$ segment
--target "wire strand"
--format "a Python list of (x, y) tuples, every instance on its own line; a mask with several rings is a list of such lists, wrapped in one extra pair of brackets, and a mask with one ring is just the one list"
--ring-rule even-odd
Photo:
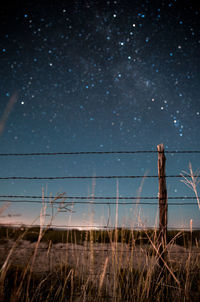
[[(69, 155), (91, 155), (96, 154), (100, 155), (107, 154), (138, 154), (155, 153), (159, 153), (159, 151), (155, 150), (138, 150), (134, 151), (88, 151), (68, 152), (47, 152), (27, 153), (0, 153), (0, 156), (50, 156)], [(191, 153), (197, 154), (195, 153), (199, 154), (200, 152), (200, 150), (179, 150), (169, 151), (165, 150), (164, 152), (170, 154), (193, 154)]]
[[(89, 200), (87, 199), (98, 200), (116, 200), (116, 196), (93, 196), (69, 196), (60, 195), (56, 196), (46, 196), (43, 198), (48, 199), (84, 199)], [(43, 197), (39, 195), (0, 195), (0, 198), (24, 198), (37, 199), (41, 198), (42, 199)], [(145, 197), (137, 196), (133, 196), (123, 197), (119, 196), (118, 199), (129, 200), (131, 199), (136, 200), (146, 199), (153, 200), (157, 200), (158, 198), (158, 196), (143, 196)], [(167, 199), (190, 199), (196, 199), (196, 197), (192, 196), (186, 196), (170, 197), (170, 195)]]
[[(45, 201), (45, 204), (49, 204), (53, 205), (56, 204), (60, 205), (64, 204), (64, 205), (68, 206), (76, 204), (81, 204), (104, 205), (116, 205), (116, 202), (96, 202), (92, 200), (90, 201), (74, 201), (70, 202), (62, 201), (51, 201), (47, 200), (49, 201)], [(165, 205), (165, 203), (151, 202), (117, 202), (118, 205), (155, 205), (157, 206), (163, 204)], [(44, 202), (41, 200), (0, 200), (0, 202), (9, 203), (30, 203), (34, 204), (34, 203), (38, 204), (42, 204)], [(182, 203), (168, 203), (168, 206), (178, 206), (195, 205), (199, 206), (198, 205), (197, 203), (185, 202), (187, 203), (180, 202)]]
[[(116, 176), (64, 176), (46, 177), (28, 177), (20, 176), (4, 177), (0, 177), (0, 180), (56, 180), (75, 179), (126, 179), (145, 178), (158, 178), (158, 176), (156, 175), (146, 175), (148, 176), (141, 175), (132, 175), (126, 176), (128, 175), (123, 176), (120, 175)], [(181, 178), (185, 175), (165, 175), (167, 176), (163, 176), (163, 178)], [(187, 174), (186, 176), (188, 176)]]

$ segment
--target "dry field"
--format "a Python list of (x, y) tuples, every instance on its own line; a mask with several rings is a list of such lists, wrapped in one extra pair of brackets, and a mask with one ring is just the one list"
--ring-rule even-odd
[(25, 240), (2, 240), (0, 247), (1, 281), (1, 301), (76, 301), (169, 301), (173, 298), (177, 301), (200, 301), (200, 249), (197, 245), (188, 247), (180, 246), (174, 243), (168, 245), (168, 259), (162, 271), (158, 264), (155, 248), (150, 244), (139, 244), (133, 246), (128, 243), (123, 243), (112, 241), (109, 243), (95, 243), (91, 240), (82, 244), (72, 243), (59, 243), (55, 244), (51, 242), (32, 242)]

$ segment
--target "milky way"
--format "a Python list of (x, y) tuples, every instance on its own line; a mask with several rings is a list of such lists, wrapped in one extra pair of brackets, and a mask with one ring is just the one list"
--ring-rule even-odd
[[(53, 152), (135, 150), (156, 150), (157, 144), (164, 143), (166, 150), (200, 150), (199, 129), (200, 112), (199, 89), (200, 76), (199, 72), (200, 28), (199, 19), (200, 11), (194, 1), (35, 1), (13, 3), (8, 1), (1, 3), (0, 68), (1, 81), (0, 108), (2, 116), (11, 97), (16, 97), (16, 101), (7, 117), (1, 139), (0, 153)], [(157, 174), (156, 154), (138, 155), (95, 156), (43, 158), (1, 158), (1, 176), (7, 176), (119, 175)], [(48, 192), (66, 192), (70, 195), (86, 195), (91, 193), (91, 182), (61, 182), (48, 182)], [(47, 182), (40, 183), (32, 182), (5, 182), (0, 183), (2, 194), (41, 194), (41, 189)], [(178, 174), (183, 170), (188, 170), (189, 160), (196, 170), (200, 165), (199, 155), (167, 155), (167, 171), (171, 174)], [(95, 195), (116, 195), (116, 180), (114, 181), (96, 183)], [(119, 193), (123, 196), (135, 196), (140, 182), (119, 181)], [(169, 184), (169, 195), (178, 196), (193, 194), (178, 179)], [(157, 182), (152, 183), (146, 180), (147, 185), (143, 187), (143, 196), (157, 195)], [(183, 217), (180, 223), (187, 225), (190, 217), (199, 221), (193, 209), (182, 210)]]

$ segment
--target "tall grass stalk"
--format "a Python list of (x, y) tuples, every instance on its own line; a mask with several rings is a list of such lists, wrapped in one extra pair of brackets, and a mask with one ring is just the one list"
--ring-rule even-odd
[(27, 286), (26, 302), (28, 302), (30, 301), (29, 294), (29, 290), (31, 278), (32, 276), (33, 268), (35, 261), (38, 250), (39, 245), (43, 236), (43, 230), (45, 223), (46, 212), (47, 206), (45, 203), (44, 196), (44, 189), (42, 189), (42, 207), (40, 213), (40, 225), (38, 239), (36, 243), (35, 249), (34, 252), (32, 259), (31, 265), (30, 265), (28, 281)]

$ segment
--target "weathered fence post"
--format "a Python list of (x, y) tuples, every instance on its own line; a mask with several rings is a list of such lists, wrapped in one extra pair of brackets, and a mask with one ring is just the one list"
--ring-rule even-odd
[(161, 144), (157, 146), (158, 156), (158, 168), (159, 188), (159, 223), (158, 242), (159, 262), (159, 264), (162, 268), (164, 265), (164, 261), (166, 260), (167, 254), (166, 248), (167, 242), (167, 190), (166, 186), (165, 169), (165, 164), (166, 160), (164, 152), (164, 146), (165, 145)]

